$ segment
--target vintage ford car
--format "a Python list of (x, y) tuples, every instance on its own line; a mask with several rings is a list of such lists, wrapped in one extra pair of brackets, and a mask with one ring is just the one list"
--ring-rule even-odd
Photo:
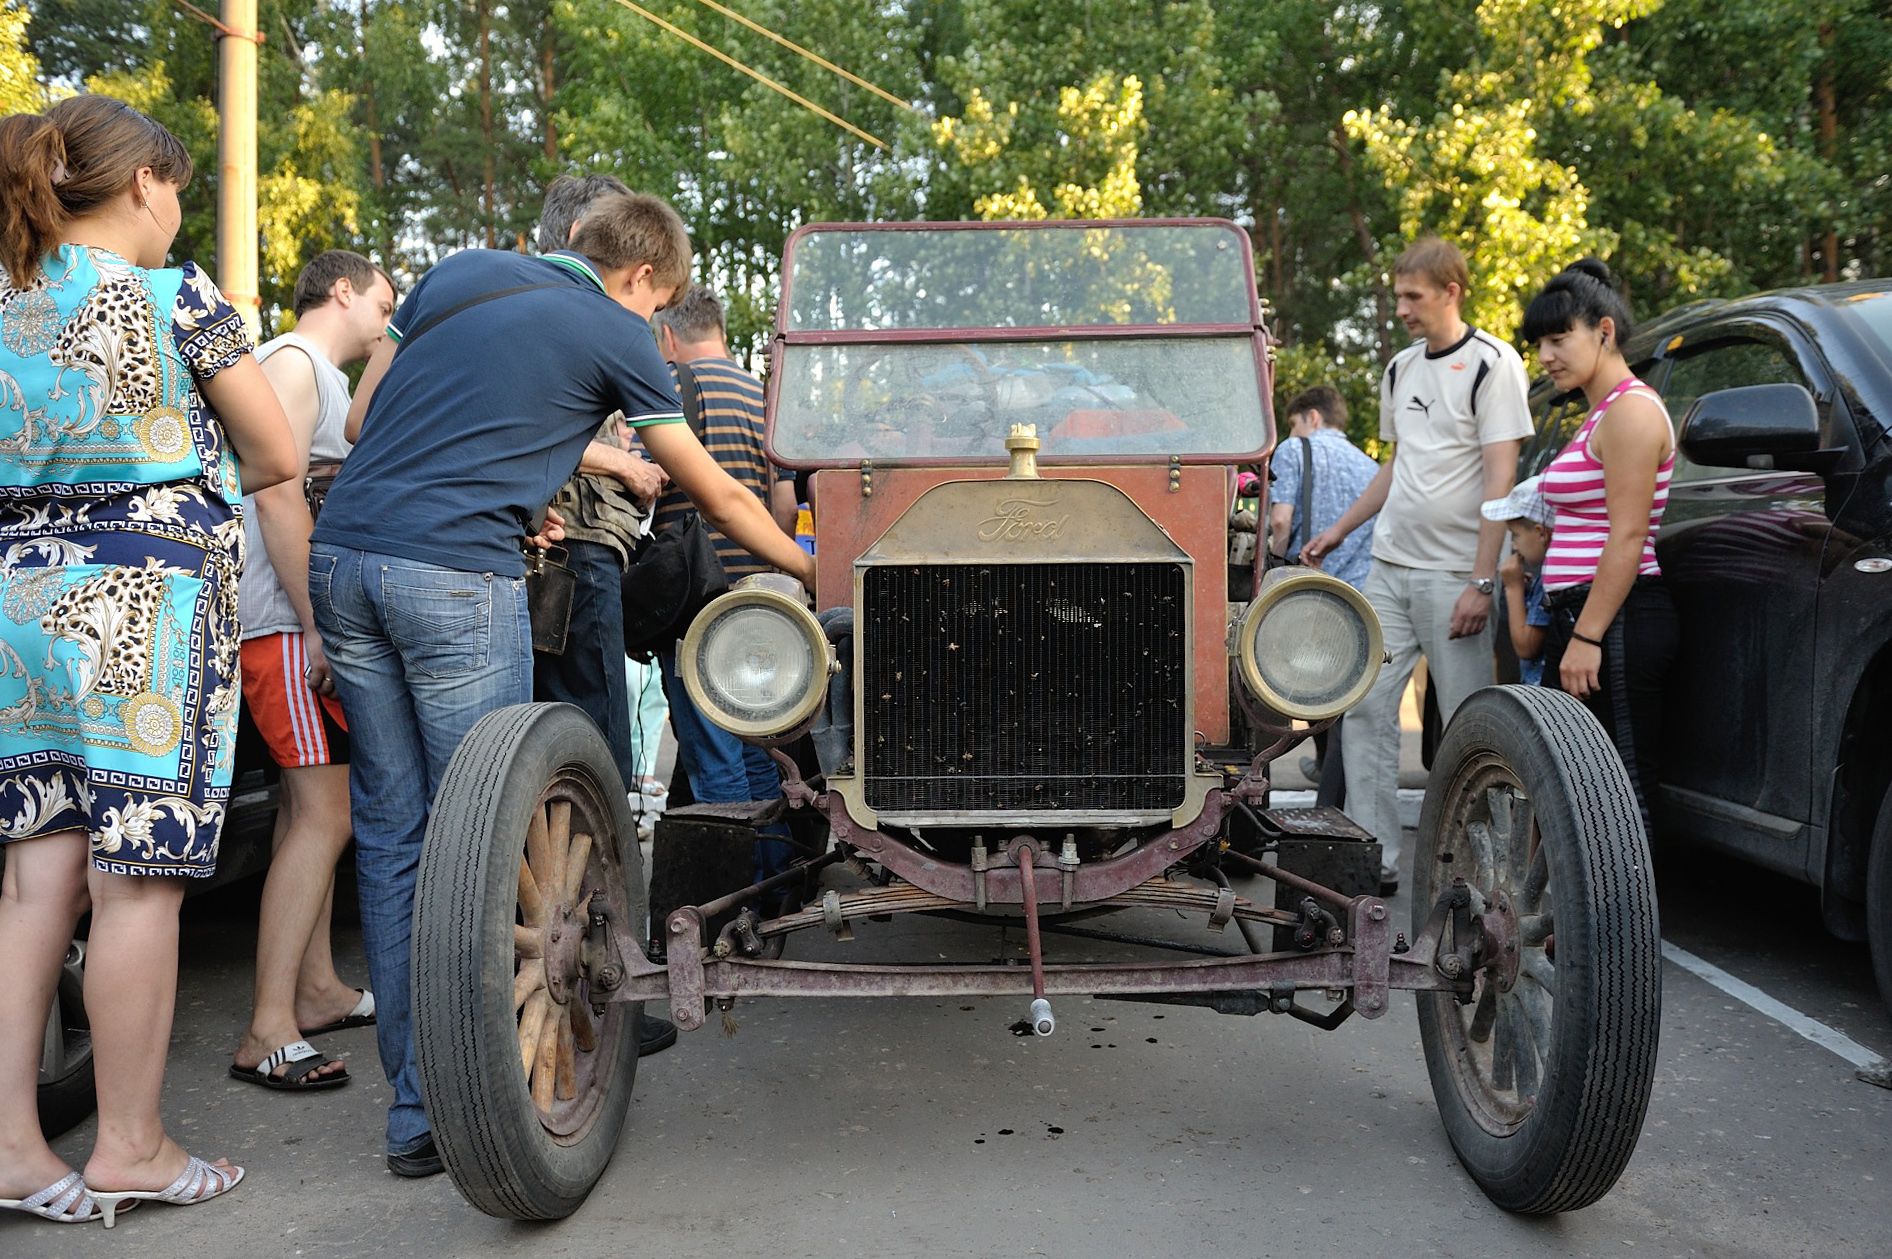
[[(767, 392), (771, 456), (813, 474), (820, 561), (814, 598), (785, 578), (750, 578), (699, 614), (678, 651), (684, 683), (711, 720), (775, 753), (790, 817), (820, 821), (792, 871), (715, 895), (676, 896), (734, 830), (738, 854), (783, 805), (703, 806), (683, 819), (695, 846), (658, 841), (649, 892), (623, 786), (600, 735), (575, 708), (533, 704), (495, 712), (472, 730), (442, 782), (423, 856), (415, 916), (416, 1026), (421, 1075), (437, 1140), (457, 1187), (483, 1211), (520, 1218), (565, 1215), (582, 1202), (616, 1145), (631, 1092), (641, 1003), (655, 1000), (686, 1031), (745, 997), (1017, 995), (1025, 1033), (1054, 1034), (1054, 998), (1077, 994), (1288, 1014), (1325, 1028), (1389, 1013), (1393, 989), (1413, 990), (1440, 1112), (1464, 1166), (1499, 1205), (1533, 1213), (1581, 1208), (1610, 1189), (1634, 1149), (1650, 1090), (1659, 1010), (1659, 952), (1646, 842), (1626, 775), (1599, 725), (1575, 701), (1548, 691), (1496, 687), (1469, 700), (1444, 739), (1422, 821), (1410, 929), (1398, 932), (1378, 891), (1378, 845), (1335, 811), (1267, 809), (1268, 763), (1363, 696), (1383, 659), (1377, 619), (1350, 586), (1307, 569), (1238, 574), (1255, 597), (1230, 602), (1232, 469), (1264, 459), (1273, 441), (1271, 349), (1245, 233), (1226, 221), (814, 226), (789, 240)], [(1024, 927), (1029, 965), (841, 963), (789, 955), (796, 932), (832, 932), (865, 959), (878, 923), (915, 912)], [(1192, 941), (1137, 940), (1138, 960), (1050, 951), (1107, 935), (1066, 921), (1140, 907), (1173, 910), (1208, 932)], [(819, 773), (784, 750), (812, 732)]]

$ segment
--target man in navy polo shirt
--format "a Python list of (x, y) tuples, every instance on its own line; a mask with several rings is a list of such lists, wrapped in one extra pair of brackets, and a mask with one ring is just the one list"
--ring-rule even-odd
[(687, 288), (692, 253), (684, 224), (657, 198), (625, 193), (593, 202), (566, 251), (538, 257), (474, 249), (447, 257), (415, 285), (365, 372), (349, 418), (360, 439), (324, 504), (310, 547), (310, 596), (355, 747), (350, 776), (364, 938), (377, 1005), (377, 1047), (394, 1092), (387, 1129), (388, 1165), (400, 1176), (430, 1175), (443, 1169), (421, 1101), (413, 1044), (409, 960), (416, 871), (432, 800), (451, 756), (472, 724), (499, 707), (532, 701), (533, 672), (521, 545), (536, 514), (580, 465), (611, 475), (612, 447), (589, 443), (602, 417), (620, 409), (655, 461), (692, 496), (705, 520), (812, 588), (813, 563), (752, 495), (723, 471), (692, 436), (647, 319)]

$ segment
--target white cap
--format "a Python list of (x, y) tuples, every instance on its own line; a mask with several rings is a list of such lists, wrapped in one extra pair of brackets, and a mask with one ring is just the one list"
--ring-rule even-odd
[(1511, 492), (1504, 498), (1481, 503), (1481, 513), (1485, 519), (1502, 522), (1518, 519), (1525, 519), (1548, 528), (1554, 526), (1555, 510), (1544, 498), (1542, 492), (1542, 475), (1530, 477), (1516, 484)]

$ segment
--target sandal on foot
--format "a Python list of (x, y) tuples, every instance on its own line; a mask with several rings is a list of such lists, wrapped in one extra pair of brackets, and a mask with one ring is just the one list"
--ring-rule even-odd
[(376, 1008), (374, 994), (367, 989), (357, 989), (359, 999), (351, 1011), (341, 1019), (319, 1027), (299, 1029), (304, 1036), (315, 1036), (358, 1027), (374, 1025), (376, 1021)]
[[(307, 1091), (337, 1086), (347, 1083), (350, 1078), (345, 1068), (340, 1073), (310, 1079), (312, 1073), (336, 1061), (316, 1049), (306, 1041), (296, 1041), (281, 1047), (253, 1068), (242, 1068), (233, 1062), (228, 1070), (233, 1077), (268, 1088), (287, 1091)], [(285, 1068), (280, 1075), (273, 1074), (279, 1066)]]
[(90, 1195), (103, 1215), (106, 1229), (114, 1227), (116, 1213), (138, 1201), (155, 1201), (179, 1206), (195, 1205), (219, 1196), (235, 1188), (244, 1179), (244, 1169), (240, 1167), (219, 1168), (194, 1155), (189, 1157), (186, 1168), (170, 1186), (162, 1190), (94, 1191)]
[(20, 1200), (0, 1199), (0, 1208), (27, 1212), (56, 1223), (85, 1223), (101, 1217), (101, 1211), (83, 1181), (81, 1172), (73, 1171), (39, 1192)]

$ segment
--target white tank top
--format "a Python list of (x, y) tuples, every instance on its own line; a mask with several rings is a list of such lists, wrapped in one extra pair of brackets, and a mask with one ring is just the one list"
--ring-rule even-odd
[[(257, 517), (253, 494), (242, 498), (247, 558), (239, 585), (239, 617), (244, 640), (276, 633), (299, 633), (303, 625), (270, 563)], [(350, 403), (348, 376), (311, 343), (291, 331), (266, 343), (256, 351), (259, 364), (284, 347), (293, 347), (306, 353), (314, 367), (318, 393), (318, 415), (312, 441), (311, 462), (340, 462), (352, 449), (343, 432)]]

